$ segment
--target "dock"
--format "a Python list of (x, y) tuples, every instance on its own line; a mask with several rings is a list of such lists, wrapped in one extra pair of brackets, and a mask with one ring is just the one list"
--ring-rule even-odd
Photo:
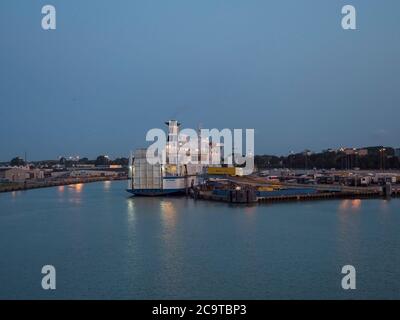
[(274, 184), (266, 182), (259, 178), (251, 177), (231, 177), (227, 178), (225, 184), (217, 187), (214, 185), (207, 185), (194, 188), (188, 193), (195, 199), (217, 201), (235, 204), (243, 204), (266, 203), (290, 201), (303, 201), (333, 199), (375, 198), (390, 197), (396, 197), (400, 196), (400, 185), (393, 186), (389, 184), (385, 186), (361, 187), (356, 187), (336, 185), (306, 185), (290, 183), (280, 183), (277, 189), (269, 189), (263, 192), (263, 188), (270, 187)]

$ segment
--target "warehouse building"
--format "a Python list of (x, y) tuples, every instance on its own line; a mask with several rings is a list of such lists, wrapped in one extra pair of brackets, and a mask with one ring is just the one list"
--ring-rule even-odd
[(34, 179), (43, 179), (44, 177), (44, 173), (42, 170), (36, 169), (32, 169), (24, 167), (6, 167), (4, 168), (0, 168), (0, 180), (4, 181), (13, 182), (23, 182), (27, 180)]

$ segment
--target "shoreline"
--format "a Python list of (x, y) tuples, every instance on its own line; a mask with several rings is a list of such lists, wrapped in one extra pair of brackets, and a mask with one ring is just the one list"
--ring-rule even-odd
[(128, 180), (129, 177), (123, 176), (121, 177), (103, 177), (81, 178), (71, 178), (65, 179), (58, 181), (43, 181), (27, 182), (7, 184), (0, 184), (0, 193), (29, 190), (31, 189), (46, 188), (61, 186), (77, 184), (84, 183), (84, 184), (89, 183), (105, 181), (111, 181)]

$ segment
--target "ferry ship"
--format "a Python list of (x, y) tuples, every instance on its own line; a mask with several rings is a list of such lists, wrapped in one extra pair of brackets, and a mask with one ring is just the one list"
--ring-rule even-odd
[[(180, 124), (177, 120), (170, 120), (165, 123), (168, 127), (168, 131), (166, 149), (167, 149), (165, 163), (150, 164), (146, 157), (147, 149), (139, 149), (135, 150), (133, 156), (130, 157), (130, 168), (128, 192), (136, 196), (159, 196), (166, 195), (183, 194), (191, 187), (196, 186), (202, 183), (206, 167), (201, 161), (197, 161), (197, 163), (192, 163), (180, 164), (178, 154), (180, 152), (178, 140)], [(220, 157), (220, 148), (215, 144), (211, 144), (207, 150), (202, 151), (202, 145), (199, 137), (199, 154), (193, 155), (198, 160), (203, 160), (207, 157), (210, 159), (214, 157)]]

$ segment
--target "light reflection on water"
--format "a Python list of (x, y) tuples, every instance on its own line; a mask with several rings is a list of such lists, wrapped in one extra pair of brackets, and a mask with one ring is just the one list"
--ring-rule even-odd
[(61, 185), (55, 188), (57, 196), (59, 197), (57, 198), (59, 203), (64, 203), (65, 201), (66, 194), (65, 191), (65, 186), (63, 185)]
[(76, 184), (72, 184), (67, 186), (71, 189), (69, 190), (72, 190), (78, 193), (81, 193), (84, 186), (84, 184), (82, 183), (78, 183)]
[(82, 194), (84, 186), (84, 184), (83, 183), (80, 183), (76, 184), (68, 185), (68, 189), (69, 193), (68, 198), (69, 196), (69, 202), (74, 204), (76, 205), (80, 205), (82, 202)]
[(21, 195), (21, 191), (13, 191), (12, 190), (11, 195), (13, 201), (16, 201), (19, 196)]
[(172, 201), (163, 199), (160, 203), (161, 213), (161, 217), (165, 227), (168, 231), (176, 225), (177, 214), (176, 209)]
[(357, 210), (357, 211), (361, 209), (361, 207), (362, 201), (359, 199), (355, 199), (351, 201), (351, 205), (352, 209)]
[(343, 212), (344, 213), (349, 213), (358, 211), (361, 209), (362, 201), (361, 199), (344, 199), (346, 200), (341, 200), (339, 203), (339, 211)]
[(167, 259), (176, 254), (176, 229), (175, 231), (177, 220), (177, 211), (175, 207), (173, 202), (169, 200), (164, 199), (160, 201), (160, 208), (161, 222), (163, 227), (163, 231), (162, 236), (164, 241), (165, 249), (165, 254)]
[(184, 266), (183, 262), (184, 258), (184, 246), (187, 244), (182, 242), (177, 229), (177, 224), (182, 222), (182, 214), (185, 214), (185, 199), (180, 200), (164, 198), (159, 200), (160, 215), (162, 228), (161, 240), (162, 238), (161, 247), (160, 266), (170, 274), (170, 278), (163, 277), (160, 281), (163, 286), (169, 287), (172, 280), (177, 286), (182, 286), (182, 284), (185, 280), (183, 275), (184, 273)]
[(383, 199), (380, 203), (380, 209), (385, 212), (389, 209), (389, 201), (391, 200)]
[(106, 191), (110, 190), (111, 186), (111, 181), (107, 180), (103, 182), (103, 187), (105, 191)]
[(339, 202), (338, 211), (338, 235), (336, 240), (338, 245), (337, 249), (340, 256), (343, 261), (347, 261), (347, 264), (353, 264), (356, 258), (360, 251), (360, 241), (359, 243), (361, 217), (362, 201), (361, 199), (344, 199)]
[(135, 221), (135, 203), (133, 198), (129, 198), (126, 200), (127, 206), (127, 218), (128, 224), (132, 225)]

